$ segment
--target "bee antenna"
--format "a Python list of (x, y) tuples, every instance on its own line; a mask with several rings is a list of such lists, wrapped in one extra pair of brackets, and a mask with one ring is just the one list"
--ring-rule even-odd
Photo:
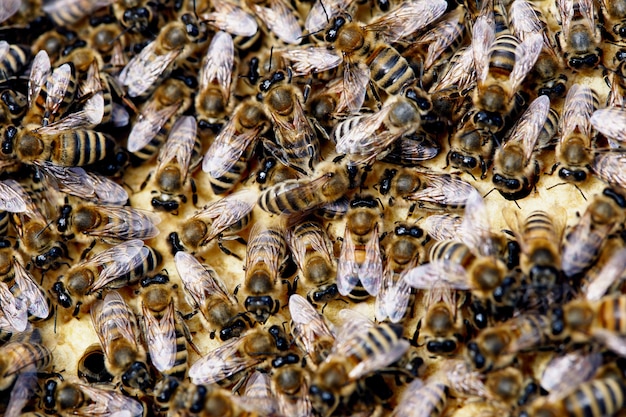
[(39, 238), (44, 231), (50, 227), (55, 220), (50, 220), (43, 229), (40, 230), (36, 235), (37, 238)]
[(484, 199), (495, 190), (496, 190), (496, 188), (492, 188), (492, 189), (488, 191), (485, 195), (482, 196), (483, 198)]
[(109, 42), (109, 45), (111, 45), (116, 42), (120, 40), (120, 38), (129, 32), (132, 28), (132, 26), (127, 26), (129, 27), (124, 28), (120, 33)]
[(319, 0), (321, 6), (326, 17), (328, 23), (329, 21), (330, 23), (330, 17), (324, 5), (324, 4), (323, 0)]
[(273, 45), (270, 50), (269, 65), (268, 72), (272, 73), (271, 72), (272, 65), (273, 51)]

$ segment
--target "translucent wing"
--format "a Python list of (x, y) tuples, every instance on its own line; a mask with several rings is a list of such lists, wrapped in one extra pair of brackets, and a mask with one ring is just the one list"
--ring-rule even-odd
[(543, 48), (544, 42), (543, 34), (538, 33), (530, 35), (523, 41), (518, 46), (515, 51), (515, 63), (509, 79), (512, 87), (512, 91), (517, 91), (523, 80), (535, 64)]
[(563, 29), (563, 34), (565, 39), (569, 39), (570, 37), (571, 24), (574, 13), (574, 7), (573, 0), (557, 0), (557, 7), (561, 21), (561, 25)]
[(386, 13), (365, 27), (366, 30), (373, 30), (379, 33), (383, 39), (390, 43), (396, 42), (401, 39), (406, 37), (425, 27), (443, 15), (448, 6), (446, 0), (408, 0), (402, 2), (399, 6)]
[(183, 176), (182, 181), (184, 184), (189, 169), (192, 153), (196, 139), (196, 135), (197, 125), (194, 116), (182, 116), (176, 122), (170, 131), (167, 141), (161, 150), (157, 159), (157, 165), (156, 169), (158, 173), (171, 162), (175, 159)]
[[(591, 89), (586, 85), (575, 84), (570, 87), (565, 100), (564, 108), (561, 120), (561, 139), (566, 138), (577, 130), (586, 137), (591, 137), (591, 131), (590, 119), (594, 113), (593, 94)], [(615, 118), (611, 118), (611, 123), (607, 124), (611, 127), (618, 125)], [(624, 120), (626, 125), (626, 116)], [(591, 122), (593, 124), (593, 119)]]
[(378, 294), (382, 283), (383, 268), (378, 231), (378, 224), (376, 224), (371, 233), (365, 247), (365, 257), (359, 268), (358, 276), (363, 286), (370, 295), (375, 296)]
[(45, 50), (41, 50), (36, 55), (33, 61), (29, 78), (28, 87), (28, 102), (29, 108), (31, 108), (45, 83), (51, 71), (51, 65), (49, 57)]
[(441, 175), (422, 173), (428, 186), (406, 197), (409, 200), (428, 202), (442, 205), (465, 206), (468, 198), (471, 193), (476, 192), (475, 188), (463, 180), (457, 177), (449, 175)]
[(259, 18), (265, 23), (269, 30), (275, 34), (282, 41), (289, 44), (299, 44), (302, 39), (302, 30), (293, 10), (285, 3), (281, 0), (270, 0), (266, 3), (270, 6), (265, 8), (254, 3), (253, 7)]
[(218, 84), (223, 94), (224, 101), (227, 102), (229, 98), (231, 81), (234, 62), (234, 44), (231, 35), (222, 31), (218, 31), (214, 36), (203, 60), (199, 76), (200, 90), (204, 90), (214, 82)]
[(510, 135), (503, 146), (506, 146), (507, 143), (522, 143), (524, 150), (526, 161), (530, 160), (535, 148), (539, 134), (546, 120), (550, 107), (550, 101), (548, 96), (543, 95), (534, 100), (520, 118), (511, 131)]
[(542, 32), (545, 28), (545, 26), (539, 19), (534, 9), (530, 5), (527, 0), (515, 0), (510, 7), (509, 14), (512, 28), (516, 37), (523, 41), (531, 34)]
[(611, 139), (618, 141), (622, 143), (626, 142), (626, 110), (618, 107), (610, 107), (602, 109), (596, 110), (592, 115), (590, 119), (591, 123), (595, 129)]
[(6, 21), (16, 13), (17, 13), (22, 5), (22, 0), (3, 0), (0, 4), (0, 23)]
[(118, 77), (120, 84), (128, 88), (128, 95), (131, 97), (136, 97), (141, 95), (150, 89), (156, 82), (182, 51), (182, 49), (178, 49), (166, 52), (162, 55), (156, 55), (156, 41), (153, 41), (143, 48), (139, 54), (132, 58), (122, 70)]
[(334, 340), (334, 335), (326, 323), (322, 315), (320, 315), (306, 299), (297, 294), (292, 294), (289, 300), (289, 308), (292, 319), (292, 333), (296, 341), (300, 343), (304, 351), (310, 354), (315, 354), (316, 346), (315, 340), (322, 338), (329, 340)]
[(54, 69), (46, 82), (46, 88), (47, 92), (45, 108), (51, 114), (56, 114), (63, 100), (72, 76), (72, 70), (69, 64), (64, 64), (59, 67)]
[(452, 240), (462, 235), (462, 225), (464, 220), (462, 216), (450, 213), (441, 214), (431, 215), (425, 218), (419, 225), (432, 237), (436, 240)]
[(359, 281), (358, 270), (359, 272), (359, 265), (356, 260), (355, 247), (349, 228), (346, 227), (340, 254), (337, 264), (337, 287), (340, 294), (345, 296), (349, 294)]
[(137, 265), (133, 266), (131, 262), (137, 257), (143, 256), (146, 253), (142, 251), (144, 244), (142, 240), (134, 239), (119, 244), (100, 252), (90, 259), (86, 260), (81, 263), (76, 265), (76, 267), (92, 266), (99, 267), (103, 267), (100, 277), (94, 283), (93, 290), (96, 283), (100, 284), (97, 288), (103, 286), (98, 282), (103, 279), (103, 274), (106, 281), (110, 281), (128, 272)]
[(22, 194), (18, 192), (13, 188), (5, 183), (4, 181), (0, 181), (0, 210), (15, 213), (21, 213), (27, 211), (27, 205), (24, 199)]
[(589, 380), (595, 375), (602, 362), (602, 355), (599, 353), (584, 353), (579, 350), (560, 356), (555, 357), (549, 361), (544, 370), (541, 377), (540, 384), (544, 389), (551, 393), (549, 398), (556, 400), (558, 393), (568, 392), (580, 384)]
[(337, 114), (347, 108), (351, 114), (359, 111), (363, 104), (367, 90), (367, 86), (370, 81), (370, 71), (368, 66), (357, 63), (346, 63), (344, 67), (343, 84), (344, 88), (340, 96), (340, 100), (335, 111)]
[(592, 168), (597, 176), (608, 183), (613, 185), (617, 185), (621, 187), (626, 187), (626, 153), (617, 151), (613, 152), (605, 152), (596, 154)]
[(485, 16), (479, 16), (474, 24), (471, 48), (472, 50), (474, 61), (474, 66), (476, 73), (476, 77), (479, 82), (483, 82), (487, 78), (489, 63), (489, 52), (492, 45), (495, 40), (495, 27), (492, 18)]
[(253, 367), (262, 361), (263, 357), (241, 357), (238, 353), (239, 345), (243, 339), (231, 339), (199, 359), (189, 368), (189, 377), (194, 384), (211, 384), (219, 381), (246, 369)]
[(140, 402), (130, 397), (117, 392), (111, 389), (111, 390), (89, 385), (76, 384), (80, 389), (84, 393), (88, 396), (91, 401), (87, 402), (80, 410), (80, 415), (87, 416), (112, 416), (115, 412), (126, 411), (128, 416), (139, 417), (143, 415), (143, 407)]
[[(337, 153), (342, 154), (369, 155), (377, 153), (374, 148), (380, 149), (387, 148), (390, 143), (386, 140), (389, 137), (394, 137), (397, 135), (390, 135), (386, 132), (377, 132), (383, 125), (393, 107), (387, 102), (379, 111), (368, 115), (359, 115), (353, 117), (358, 117), (359, 122), (354, 124), (352, 129), (344, 132), (341, 136), (337, 138), (336, 149)], [(337, 132), (340, 125), (336, 125), (335, 130)]]
[(297, 76), (314, 74), (326, 71), (337, 67), (342, 63), (343, 58), (335, 52), (324, 47), (307, 47), (305, 48), (296, 48), (280, 51), (280, 56), (285, 60), (292, 63), (293, 74)]
[(461, 266), (455, 263), (444, 261), (436, 260), (429, 263), (421, 265), (407, 271), (403, 277), (406, 282), (411, 286), (418, 289), (430, 289), (435, 285), (444, 283), (456, 290), (470, 290), (471, 288), (468, 282), (466, 270)]
[(471, 46), (465, 48), (461, 48), (450, 61), (451, 63), (442, 77), (441, 80), (433, 85), (430, 92), (432, 93), (454, 89), (459, 92), (467, 90), (475, 83), (476, 79), (475, 60), (473, 47)]
[(160, 217), (152, 212), (126, 207), (114, 207), (102, 206), (97, 209), (101, 214), (109, 218), (107, 224), (92, 230), (85, 232), (89, 235), (115, 239), (149, 239), (155, 237), (159, 234), (159, 230), (156, 226), (160, 221)]
[(155, 101), (151, 101), (144, 108), (134, 124), (128, 138), (128, 148), (129, 152), (137, 152), (148, 144), (157, 134), (165, 124), (169, 118), (173, 116), (180, 107), (180, 103), (176, 103), (172, 105), (163, 108), (159, 108), (159, 104)]
[(254, 190), (246, 189), (232, 194), (217, 201), (195, 215), (200, 218), (204, 218), (213, 219), (211, 229), (201, 244), (205, 245), (225, 230), (240, 220), (252, 211), (257, 202), (258, 196)]
[(5, 282), (0, 282), (0, 309), (4, 315), (11, 327), (20, 332), (24, 331), (26, 329), (28, 322), (27, 306), (25, 300), (15, 297)]
[(152, 363), (160, 372), (164, 372), (172, 368), (176, 362), (177, 344), (175, 326), (174, 306), (172, 299), (163, 312), (161, 318), (156, 318), (142, 301), (142, 310), (145, 326), (145, 340), (149, 350)]
[(214, 1), (215, 11), (201, 16), (205, 20), (222, 30), (236, 36), (252, 37), (258, 32), (258, 26), (257, 22), (253, 16), (246, 12), (238, 6), (226, 1)]
[(616, 282), (622, 279), (623, 273), (626, 268), (626, 249), (620, 249), (611, 255), (610, 259), (605, 264), (595, 278), (589, 283), (584, 291), (585, 296), (587, 300), (594, 301), (600, 300), (607, 292), (608, 289)]
[(471, 248), (475, 249), (481, 256), (496, 256), (496, 248), (493, 246), (491, 234), (492, 229), (489, 221), (490, 217), (489, 213), (482, 197), (478, 191), (474, 190), (470, 194), (466, 202), (463, 221), (461, 225), (461, 240)]
[(327, 26), (329, 21), (341, 11), (350, 9), (348, 8), (353, 2), (353, 0), (342, 0), (324, 1), (318, 0), (313, 5), (310, 10), (305, 22), (305, 29), (309, 34), (316, 33), (322, 30)]
[(16, 417), (24, 415), (22, 411), (29, 399), (33, 398), (36, 393), (37, 380), (38, 380), (36, 367), (32, 364), (21, 372), (19, 374), (11, 390), (8, 404), (4, 413), (4, 417)]
[(204, 266), (192, 255), (181, 251), (176, 253), (175, 258), (175, 263), (176, 267), (185, 289), (190, 295), (198, 307), (205, 305), (208, 297), (218, 297), (228, 303), (235, 305), (236, 301), (226, 292), (224, 284), (213, 270), (208, 269)]
[[(390, 268), (386, 267), (383, 273), (383, 281), (375, 302), (375, 312), (377, 321), (382, 322), (388, 318), (392, 323), (399, 323), (404, 317), (410, 301), (411, 295), (411, 287), (400, 276), (394, 280), (394, 275)], [(412, 268), (416, 265), (413, 263), (408, 267)]]
[(97, 302), (93, 304), (90, 312), (91, 313), (92, 323), (107, 357), (110, 357), (114, 353), (110, 351), (112, 341), (116, 339), (118, 334), (129, 342), (135, 347), (137, 342), (135, 332), (136, 324), (133, 312), (129, 308), (121, 296), (116, 290), (108, 292), (103, 301)]
[(50, 313), (47, 298), (42, 288), (36, 283), (31, 275), (15, 257), (13, 260), (13, 265), (15, 273), (15, 282), (19, 289), (19, 297), (26, 303), (28, 312), (33, 316), (44, 319), (49, 317)]

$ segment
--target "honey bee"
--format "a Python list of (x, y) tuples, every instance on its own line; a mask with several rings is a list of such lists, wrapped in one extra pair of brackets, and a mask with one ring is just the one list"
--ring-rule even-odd
[(594, 90), (586, 86), (575, 84), (570, 87), (566, 98), (562, 117), (560, 123), (560, 137), (556, 151), (557, 164), (553, 167), (553, 171), (557, 165), (563, 165), (558, 172), (560, 178), (568, 182), (582, 182), (586, 180), (589, 174), (589, 169), (593, 163), (592, 144), (592, 127), (589, 120), (598, 105), (598, 97)]
[(439, 284), (426, 291), (424, 303), (425, 307), (425, 314), (423, 318), (419, 320), (416, 332), (418, 346), (425, 345), (428, 352), (435, 355), (451, 355), (457, 352), (460, 347), (459, 344), (464, 341), (466, 337), (462, 315), (458, 311), (458, 297), (457, 292), (452, 290), (447, 284)]
[(276, 357), (272, 360), (271, 381), (271, 385), (272, 391), (277, 399), (277, 405), (278, 411), (285, 415), (290, 415), (300, 417), (310, 416), (312, 412), (312, 407), (308, 392), (307, 374), (302, 361), (298, 355), (294, 353), (288, 353), (285, 355)]
[(400, 223), (395, 226), (393, 233), (387, 240), (387, 235), (380, 240), (385, 242), (385, 260), (382, 285), (375, 304), (376, 320), (382, 321), (388, 318), (393, 323), (400, 322), (405, 316), (414, 295), (411, 287), (402, 279), (405, 272), (418, 264), (419, 260), (424, 258), (424, 246), (429, 239), (424, 236), (424, 232), (419, 226)]
[(219, 31), (214, 36), (203, 59), (199, 75), (199, 92), (195, 98), (195, 109), (199, 114), (199, 119), (204, 119), (211, 123), (224, 119), (227, 113), (232, 84), (232, 74), (234, 66), (234, 46), (232, 38), (227, 32)]
[[(197, 126), (194, 116), (182, 116), (175, 123), (169, 133), (168, 139), (159, 152), (155, 174), (155, 183), (161, 195), (152, 198), (151, 203), (154, 208), (169, 211), (177, 210), (181, 203), (186, 203), (187, 199), (185, 193), (175, 194), (185, 190), (187, 178), (192, 168), (192, 155), (195, 147), (197, 151), (201, 149), (201, 143), (196, 133)], [(194, 200), (198, 198), (195, 195), (195, 184), (191, 178), (191, 188), (194, 193)]]
[(483, 179), (487, 176), (487, 170), (491, 166), (493, 154), (495, 150), (495, 143), (493, 139), (487, 135), (475, 125), (472, 119), (468, 117), (458, 128), (450, 139), (450, 150), (447, 155), (446, 162), (457, 168), (462, 168), (471, 173), (480, 171), (480, 178)]
[(144, 411), (142, 403), (134, 399), (115, 391), (113, 386), (97, 386), (63, 381), (59, 382), (54, 379), (49, 379), (44, 383), (43, 402), (43, 407), (46, 413), (53, 413), (61, 415), (91, 416), (93, 415), (112, 416), (117, 413), (124, 412), (131, 417), (139, 417), (143, 415)]
[(113, 290), (107, 293), (103, 300), (93, 304), (90, 310), (92, 322), (105, 353), (106, 359), (105, 364), (108, 372), (121, 382), (124, 386), (133, 390), (144, 391), (152, 384), (151, 377), (146, 364), (146, 353), (139, 342), (139, 333), (135, 315), (125, 302), (119, 293)]
[[(23, 208), (24, 210), (11, 214), (11, 220), (17, 232), (21, 249), (31, 256), (32, 261), (38, 268), (47, 269), (55, 269), (59, 267), (60, 258), (67, 257), (67, 247), (61, 242), (57, 241), (57, 235), (36, 203), (21, 185), (12, 179), (4, 182), (5, 187), (11, 188), (12, 192), (3, 191), (2, 195), (8, 198), (5, 209), (14, 211)], [(17, 199), (21, 201), (16, 205)]]
[(388, 177), (389, 188), (393, 196), (402, 198), (409, 201), (417, 201), (419, 208), (431, 210), (456, 209), (465, 207), (469, 196), (475, 191), (474, 187), (456, 175), (425, 172), (414, 169), (404, 168), (398, 170), (396, 175)]
[(330, 416), (342, 401), (348, 398), (357, 389), (357, 381), (367, 375), (383, 369), (402, 357), (409, 347), (409, 343), (402, 338), (402, 327), (398, 325), (385, 323), (375, 324), (365, 317), (353, 311), (344, 309), (339, 312), (339, 316), (344, 320), (331, 351), (314, 373), (309, 390), (310, 397), (314, 410), (323, 416)]
[(280, 351), (276, 343), (276, 339), (267, 329), (257, 328), (249, 331), (240, 337), (227, 341), (196, 361), (189, 369), (189, 377), (194, 384), (211, 384), (237, 375), (249, 369), (260, 365), (268, 359), (278, 354)]
[(9, 330), (12, 332), (22, 332), (27, 328), (28, 322), (27, 310), (25, 305), (26, 301), (19, 297), (15, 297), (8, 285), (4, 282), (0, 282), (0, 300), (2, 304), (0, 307), (0, 312), (2, 313), (2, 317), (6, 323), (5, 330)]
[(313, 287), (307, 294), (308, 299), (315, 303), (325, 303), (337, 297), (338, 291), (334, 278), (336, 277), (336, 262), (333, 255), (332, 246), (327, 233), (319, 222), (310, 220), (303, 220), (287, 230), (287, 241), (293, 257), (301, 273), (305, 283)]
[(128, 149), (139, 161), (147, 161), (157, 154), (166, 139), (171, 127), (168, 123), (175, 115), (179, 115), (186, 111), (192, 103), (189, 97), (191, 90), (184, 81), (174, 78), (169, 78), (159, 86), (155, 90), (151, 99), (144, 104), (128, 136)]
[(443, 240), (435, 243), (430, 249), (429, 257), (430, 263), (423, 264), (406, 272), (403, 279), (413, 287), (420, 289), (429, 289), (436, 283), (450, 285), (453, 290), (469, 290), (482, 302), (492, 299), (495, 291), (502, 284), (506, 271), (506, 266), (498, 257), (498, 248), (492, 232), (487, 210), (484, 201), (478, 192), (474, 190), (468, 197), (464, 219), (454, 240)]
[(84, 203), (74, 207), (69, 203), (62, 206), (61, 215), (57, 221), (57, 229), (68, 239), (80, 238), (84, 235), (112, 242), (134, 239), (150, 239), (158, 235), (159, 231), (156, 225), (160, 223), (160, 217), (150, 212), (128, 207), (110, 206), (100, 206)]
[(589, 268), (599, 255), (601, 249), (610, 234), (617, 226), (622, 224), (624, 217), (623, 211), (626, 206), (623, 196), (611, 188), (607, 188), (600, 194), (595, 196), (576, 225), (566, 232), (561, 248), (561, 268), (564, 275), (571, 278), (580, 274)]
[(592, 416), (609, 415), (614, 415), (625, 406), (626, 398), (626, 385), (620, 378), (602, 378), (582, 383), (573, 389), (566, 391), (559, 391), (557, 395), (537, 399), (531, 404), (530, 409), (531, 415), (539, 417), (572, 416), (585, 412)]
[(13, 257), (13, 261), (14, 281), (17, 288), (18, 297), (26, 304), (27, 312), (30, 316), (36, 319), (48, 319), (51, 315), (52, 310), (50, 300), (39, 284), (37, 284), (34, 278), (24, 267), (17, 257)]
[(200, 311), (212, 330), (211, 338), (216, 330), (219, 330), (220, 339), (225, 341), (234, 337), (239, 337), (251, 324), (249, 317), (242, 312), (235, 299), (227, 291), (224, 283), (213, 269), (200, 263), (194, 256), (183, 252), (177, 252), (175, 256), (176, 267), (185, 289), (193, 302), (191, 304)]
[(554, 293), (557, 286), (562, 283), (560, 269), (561, 261), (560, 244), (567, 217), (566, 213), (560, 206), (553, 209), (551, 213), (541, 210), (535, 210), (529, 214), (525, 221), (520, 220), (518, 212), (505, 211), (504, 215), (507, 222), (512, 229), (521, 247), (520, 265), (523, 273), (529, 278), (533, 296), (541, 298), (550, 293)]
[(187, 341), (191, 340), (191, 336), (185, 324), (175, 310), (175, 296), (173, 288), (169, 283), (169, 276), (162, 274), (157, 274), (156, 276), (144, 278), (141, 282), (142, 290), (141, 302), (142, 316), (142, 328), (151, 361), (157, 370), (163, 374), (184, 378), (187, 370)]
[(282, 284), (279, 280), (279, 275), (287, 259), (287, 244), (283, 225), (262, 225), (256, 222), (251, 230), (246, 252), (244, 289), (247, 295), (244, 304), (246, 311), (252, 314), (258, 322), (265, 323), (271, 314), (275, 314), (281, 306), (282, 290)]
[(600, 47), (601, 43), (601, 33), (596, 23), (597, 15), (593, 1), (589, 0), (557, 0), (557, 5), (562, 31), (557, 34), (556, 39), (563, 53), (563, 55), (568, 67), (575, 71), (592, 69), (599, 66), (603, 52)]
[(340, 255), (337, 262), (337, 287), (341, 295), (359, 300), (366, 299), (369, 295), (376, 296), (381, 288), (383, 272), (383, 266), (378, 231), (378, 224), (382, 214), (379, 202), (370, 196), (355, 197), (351, 202), (348, 210), (343, 242)]
[(494, 156), (493, 181), (495, 187), (503, 197), (509, 200), (516, 200), (528, 196), (536, 184), (540, 170), (539, 160), (534, 155), (539, 134), (548, 116), (550, 102), (548, 96), (540, 96), (531, 103), (529, 107), (509, 133), (502, 146), (497, 149)]
[(243, 190), (220, 199), (208, 205), (188, 219), (184, 221), (180, 228), (180, 239), (178, 232), (172, 232), (169, 237), (173, 252), (182, 251), (186, 246), (190, 251), (200, 250), (214, 239), (218, 237), (218, 247), (228, 255), (233, 253), (222, 245), (222, 240), (239, 240), (237, 233), (247, 228), (251, 223), (253, 209), (257, 201), (257, 193), (250, 190)]
[(214, 10), (210, 12), (199, 12), (201, 18), (216, 27), (235, 36), (235, 42), (239, 49), (246, 50), (255, 44), (259, 38), (258, 24), (254, 16), (238, 5), (224, 0), (220, 0), (212, 2)]
[(0, 347), (0, 391), (3, 391), (10, 387), (22, 373), (35, 373), (39, 371), (44, 371), (50, 365), (52, 358), (52, 354), (48, 348), (41, 343), (41, 337), (38, 330), (33, 330), (26, 339), (27, 334), (25, 333), (15, 336), (7, 343)]
[(470, 362), (476, 370), (485, 371), (502, 368), (512, 363), (520, 353), (542, 347), (551, 346), (553, 342), (550, 318), (545, 315), (534, 313), (525, 313), (501, 323), (483, 330), (472, 340), (467, 345), (467, 354)]
[(447, 406), (449, 395), (449, 388), (444, 381), (431, 377), (425, 382), (420, 379), (416, 379), (407, 386), (405, 392), (401, 395), (398, 403), (391, 415), (393, 417), (426, 417), (424, 416), (434, 417), (441, 416)]
[(337, 124), (332, 133), (333, 138), (336, 144), (336, 151), (340, 154), (349, 154), (358, 163), (368, 163), (375, 159), (381, 159), (389, 153), (394, 142), (403, 136), (414, 133), (420, 126), (422, 114), (432, 106), (427, 97), (416, 88), (407, 88), (401, 96), (395, 96), (387, 100), (382, 108), (374, 113), (354, 116)]
[(521, 84), (535, 63), (542, 49), (544, 43), (542, 34), (534, 33), (521, 42), (507, 30), (496, 34), (495, 28), (488, 16), (482, 16), (477, 19), (473, 28), (472, 47), (476, 72), (477, 87), (474, 93), (473, 100), (476, 111), (472, 117), (475, 125), (479, 128), (494, 134), (501, 131), (505, 124), (505, 118), (513, 111), (516, 101), (515, 97)]
[(52, 291), (56, 293), (58, 304), (65, 308), (74, 307), (73, 316), (79, 314), (82, 304), (90, 304), (103, 289), (120, 288), (137, 281), (146, 273), (156, 269), (161, 260), (161, 255), (153, 249), (146, 247), (141, 240), (135, 239), (118, 244), (72, 266), (52, 287)]
[(626, 17), (626, 4), (622, 1), (612, 1), (604, 0), (601, 2), (604, 19), (604, 27), (607, 32), (612, 32), (612, 36), (615, 41), (624, 41), (626, 38), (626, 27), (625, 23)]
[(13, 76), (18, 74), (25, 65), (30, 60), (30, 51), (17, 45), (12, 45), (3, 40), (4, 41), (0, 41), (0, 79), (6, 80)]
[(180, 20), (172, 21), (165, 25), (160, 31), (157, 38), (144, 47), (139, 54), (132, 58), (119, 74), (118, 79), (120, 85), (127, 88), (129, 97), (141, 97), (150, 94), (161, 80), (165, 79), (172, 69), (175, 61), (184, 59), (191, 54), (196, 37), (200, 35), (198, 26), (194, 24), (185, 15)]
[(318, 365), (327, 357), (335, 340), (335, 336), (333, 332), (326, 322), (323, 316), (318, 313), (308, 301), (298, 294), (292, 294), (289, 299), (289, 308), (292, 321), (290, 327), (291, 333), (293, 336), (296, 344), (307, 356), (311, 361), (307, 364), (315, 371)]
[(594, 111), (590, 118), (591, 124), (595, 129), (604, 135), (609, 139), (612, 148), (619, 147), (619, 143), (624, 141), (624, 127), (626, 124), (626, 111), (618, 106), (616, 107), (609, 107)]
[(269, 126), (262, 107), (252, 99), (248, 99), (239, 104), (233, 113), (233, 117), (229, 120), (215, 138), (204, 157), (202, 165), (202, 170), (208, 174), (212, 190), (216, 194), (223, 194), (231, 190), (241, 179), (248, 166), (248, 160), (251, 156), (254, 149), (254, 142), (264, 133), (268, 130)]
[(323, 174), (313, 179), (303, 179), (285, 180), (265, 189), (259, 197), (259, 205), (263, 210), (273, 214), (292, 214), (304, 212), (334, 201), (344, 196), (350, 185), (349, 173), (344, 165), (332, 162), (326, 163), (319, 164), (317, 171)]
[(556, 356), (549, 361), (542, 374), (540, 382), (542, 388), (551, 393), (563, 391), (576, 388), (578, 384), (591, 380), (597, 373), (602, 364), (602, 357), (598, 352), (588, 353), (584, 353), (580, 349), (561, 356)]
[(70, 26), (101, 8), (107, 7), (113, 4), (114, 0), (100, 0), (93, 2), (88, 1), (58, 0), (52, 0), (43, 5), (42, 9), (57, 26)]
[(277, 144), (266, 140), (264, 145), (274, 157), (284, 164), (295, 169), (305, 176), (309, 175), (320, 160), (320, 145), (312, 126), (305, 114), (302, 106), (303, 98), (301, 93), (291, 82), (291, 73), (282, 70), (278, 70), (260, 82), (259, 89), (267, 117), (272, 121)]
[[(359, 74), (364, 73), (379, 87), (391, 95), (399, 93), (404, 86), (416, 80), (416, 76), (406, 60), (391, 44), (414, 33), (439, 18), (445, 11), (448, 5), (443, 1), (428, 2), (410, 1), (401, 4), (366, 25), (353, 21), (351, 16), (341, 13), (330, 20), (324, 30), (324, 39), (334, 51), (330, 53), (322, 47), (296, 51), (302, 56), (293, 56), (298, 64), (294, 66), (297, 73), (307, 67), (318, 72), (334, 68), (344, 62), (344, 88), (358, 98), (363, 85), (355, 81), (363, 79)], [(350, 111), (360, 110), (352, 104)], [(292, 60), (291, 54), (287, 54), (287, 59)]]

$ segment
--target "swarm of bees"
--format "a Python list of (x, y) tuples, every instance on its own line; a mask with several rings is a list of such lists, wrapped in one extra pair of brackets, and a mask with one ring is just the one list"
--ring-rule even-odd
[(626, 2), (622, 0), (291, 0), (0, 0), (0, 413), (7, 416), (391, 416), (402, 417), (477, 416), (611, 416), (626, 414), (626, 228)]

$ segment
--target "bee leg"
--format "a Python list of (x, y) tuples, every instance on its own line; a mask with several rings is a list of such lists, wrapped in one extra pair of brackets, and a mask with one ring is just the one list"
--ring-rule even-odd
[(183, 332), (185, 338), (190, 347), (199, 355), (202, 355), (201, 351), (198, 348), (193, 342), (191, 333), (183, 315), (179, 312), (177, 310), (176, 315), (178, 319), (178, 320), (181, 325)]
[(198, 201), (197, 187), (194, 179), (193, 178), (190, 180), (190, 184), (192, 193), (192, 202), (195, 207), (197, 207)]
[(218, 246), (221, 251), (225, 254), (231, 256), (232, 256), (241, 261), (243, 261), (243, 259), (238, 255), (234, 253), (228, 249), (224, 246), (221, 240), (218, 240)]
[(152, 175), (152, 172), (150, 172), (140, 186), (139, 191), (142, 191), (146, 186), (150, 179)]
[(91, 243), (81, 254), (80, 260), (84, 260), (92, 249), (95, 247), (96, 243), (97, 243), (95, 239), (91, 242)]

